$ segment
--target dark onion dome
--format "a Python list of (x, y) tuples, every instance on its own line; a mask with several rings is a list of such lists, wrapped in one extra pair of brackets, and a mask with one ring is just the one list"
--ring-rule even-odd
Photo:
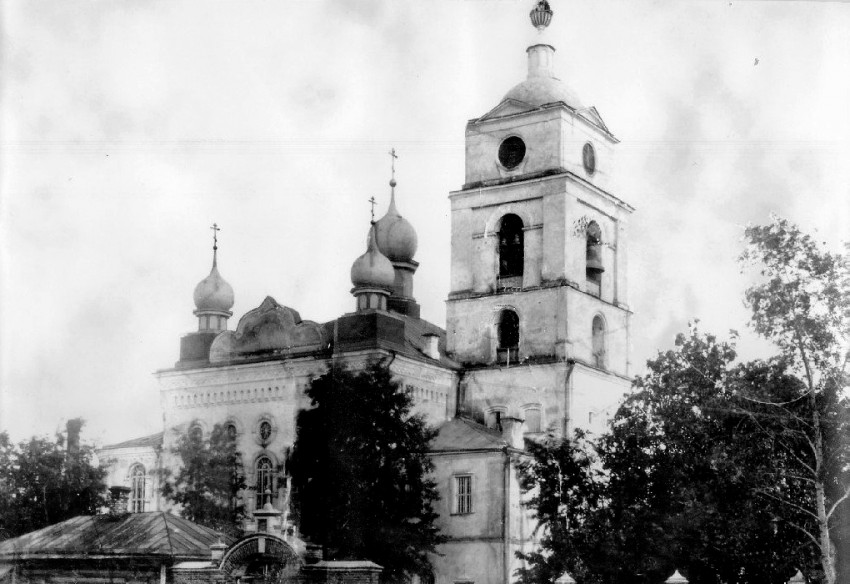
[(221, 276), (218, 271), (215, 258), (210, 274), (197, 285), (194, 291), (194, 301), (198, 311), (206, 311), (229, 312), (234, 304), (234, 292), (232, 287)]
[[(387, 213), (375, 223), (377, 245), (380, 252), (392, 261), (409, 262), (413, 260), (417, 247), (417, 235), (412, 225), (398, 213), (393, 192)], [(395, 186), (394, 181), (390, 185)]]
[(351, 268), (351, 280), (354, 287), (379, 288), (391, 290), (395, 282), (395, 270), (389, 259), (379, 251), (376, 239), (376, 224), (370, 228), (367, 244), (367, 251), (355, 260)]

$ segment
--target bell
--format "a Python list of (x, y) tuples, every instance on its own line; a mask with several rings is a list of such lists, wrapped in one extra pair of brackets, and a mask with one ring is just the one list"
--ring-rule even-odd
[(596, 272), (600, 273), (605, 271), (601, 257), (601, 245), (592, 245), (587, 247), (586, 258), (586, 271), (591, 272)]

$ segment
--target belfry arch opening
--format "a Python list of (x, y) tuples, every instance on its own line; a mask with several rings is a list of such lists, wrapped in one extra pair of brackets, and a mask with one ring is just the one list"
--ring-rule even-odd
[(587, 226), (585, 231), (586, 237), (586, 278), (588, 286), (588, 291), (598, 296), (601, 292), (602, 275), (605, 270), (602, 259), (602, 230), (595, 221), (591, 221)]
[(497, 361), (501, 364), (509, 365), (518, 361), (519, 334), (519, 317), (515, 311), (508, 309), (504, 309), (499, 314), (497, 325)]
[(521, 218), (514, 214), (508, 214), (501, 218), (498, 236), (499, 242), (499, 278), (522, 278), (524, 265), (524, 237), (523, 230), (524, 226)]

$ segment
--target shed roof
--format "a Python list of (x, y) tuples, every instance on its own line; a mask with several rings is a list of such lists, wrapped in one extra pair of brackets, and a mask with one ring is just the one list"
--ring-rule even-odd
[(219, 541), (230, 544), (233, 538), (166, 512), (146, 512), (115, 516), (111, 515), (79, 516), (0, 543), (0, 560), (67, 558), (89, 558), (112, 557), (166, 559), (185, 561), (209, 559), (210, 553), (209, 546)]
[(163, 432), (158, 432), (158, 433), (143, 437), (137, 438), (114, 444), (102, 446), (101, 450), (119, 449), (141, 447), (153, 447), (155, 448), (161, 446), (163, 442)]
[(500, 450), (509, 445), (499, 432), (465, 418), (456, 418), (442, 424), (438, 429), (438, 435), (431, 441), (430, 452), (468, 451), (473, 450)]

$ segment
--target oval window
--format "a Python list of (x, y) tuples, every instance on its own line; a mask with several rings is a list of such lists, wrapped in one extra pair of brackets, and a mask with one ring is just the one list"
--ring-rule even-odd
[(592, 175), (595, 171), (596, 160), (595, 157), (595, 149), (591, 143), (586, 143), (583, 148), (583, 166), (587, 173)]
[(516, 136), (511, 136), (502, 141), (500, 146), (498, 155), (500, 163), (507, 169), (514, 169), (521, 163), (524, 158), (526, 152), (526, 148), (523, 140)]

